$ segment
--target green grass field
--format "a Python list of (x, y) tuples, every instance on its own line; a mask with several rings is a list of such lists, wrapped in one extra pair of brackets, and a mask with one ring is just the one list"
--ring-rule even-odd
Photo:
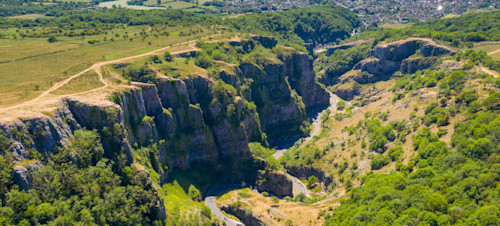
[(52, 92), (53, 94), (60, 95), (70, 94), (82, 92), (98, 88), (104, 86), (104, 84), (100, 81), (97, 73), (93, 71), (83, 74), (76, 78), (71, 80), (69, 83), (62, 87)]
[[(179, 32), (189, 33), (193, 29), (202, 29), (201, 27), (185, 28), (176, 27), (168, 28), (171, 36), (161, 36), (155, 37), (152, 32), (148, 32), (149, 36), (143, 39), (138, 33), (149, 28), (143, 26), (135, 26), (124, 29), (116, 29), (112, 31), (121, 36), (117, 38), (112, 34), (87, 37), (83, 39), (79, 37), (58, 37), (59, 41), (55, 43), (48, 43), (47, 38), (4, 39), (0, 40), (0, 81), (0, 91), (3, 97), (0, 101), (0, 106), (7, 106), (33, 98), (56, 83), (87, 68), (98, 61), (118, 59), (124, 57), (139, 54), (189, 40), (195, 40), (213, 34), (213, 31), (205, 30), (201, 33), (180, 37)], [(88, 40), (101, 39), (105, 36), (109, 37), (107, 41), (89, 45)], [(14, 30), (0, 30), (3, 34), (17, 32)], [(128, 31), (129, 38), (123, 38), (121, 35)], [(114, 41), (109, 41), (111, 37), (115, 37)]]
[(494, 52), (493, 54), (489, 54), (492, 58), (496, 60), (500, 60), (500, 51), (498, 52), (495, 52), (495, 51), (499, 50), (500, 48), (500, 43), (493, 43), (489, 44), (479, 45), (472, 48), (472, 49), (477, 51), (482, 50), (487, 51), (485, 52), (490, 53)]
[(405, 24), (401, 23), (397, 23), (393, 24), (385, 23), (387, 24), (382, 24), (380, 27), (388, 29), (402, 29), (410, 27), (413, 24), (411, 23), (407, 23)]
[(31, 19), (44, 18), (48, 18), (47, 16), (40, 14), (24, 14), (26, 15), (22, 15), (9, 17), (7, 18), (22, 19)]

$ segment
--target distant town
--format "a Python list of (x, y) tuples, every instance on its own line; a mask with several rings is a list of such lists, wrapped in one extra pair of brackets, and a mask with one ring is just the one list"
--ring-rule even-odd
[[(338, 0), (334, 2), (340, 6), (350, 9), (357, 13), (367, 25), (389, 23), (406, 23), (411, 22), (426, 21), (433, 18), (440, 18), (447, 15), (461, 14), (469, 10), (478, 9), (489, 9), (498, 8), (500, 5), (500, 0), (388, 0), (384, 1), (376, 0)], [(322, 1), (296, 0), (227, 0), (223, 10), (231, 13), (259, 11), (277, 11), (295, 8), (305, 7), (318, 4)]]

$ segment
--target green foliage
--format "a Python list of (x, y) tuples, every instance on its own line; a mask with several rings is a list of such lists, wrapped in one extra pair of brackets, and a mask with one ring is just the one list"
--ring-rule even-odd
[[(180, 26), (182, 25), (187, 26), (196, 24), (201, 25), (213, 25), (222, 23), (220, 19), (212, 15), (206, 15), (180, 10), (145, 10), (117, 9), (115, 10), (98, 10), (100, 11), (79, 10), (66, 15), (63, 11), (52, 11), (59, 17), (45, 18), (39, 18), (35, 20), (21, 19), (0, 18), (0, 28), (19, 27), (39, 27), (52, 28), (47, 31), (30, 33), (30, 37), (66, 36), (70, 37), (77, 36), (88, 36), (100, 34), (104, 34), (120, 25), (127, 25), (131, 26), (138, 25), (147, 25), (152, 26), (157, 25)], [(54, 4), (58, 7), (61, 5), (72, 5), (67, 9), (75, 9), (83, 6), (78, 3)], [(3, 12), (4, 7), (0, 8), (0, 17)], [(66, 29), (70, 32), (61, 32)], [(24, 5), (19, 7), (27, 8)], [(52, 16), (47, 13), (48, 16)]]
[[(126, 79), (134, 81), (143, 82), (147, 82), (153, 80), (156, 76), (153, 71), (149, 70), (146, 66), (141, 66), (129, 65), (123, 69), (122, 74)], [(158, 58), (157, 56), (158, 60), (162, 60)]]
[(496, 114), (492, 112), (480, 112), (470, 116), (466, 122), (460, 122), (455, 125), (455, 132), (452, 137), (452, 143), (459, 152), (470, 158), (477, 159), (485, 159), (493, 153), (498, 153), (500, 150), (499, 142), (500, 136), (498, 132), (500, 129), (500, 117)]
[(312, 175), (312, 177), (311, 175), (307, 181), (307, 186), (308, 188), (312, 188), (316, 185), (315, 184), (319, 182), (318, 178), (316, 176)]
[(342, 100), (339, 100), (337, 104), (337, 109), (340, 110), (344, 110), (345, 106), (346, 106), (346, 102)]
[(163, 59), (168, 62), (172, 62), (173, 61), (173, 57), (169, 51), (166, 51), (163, 56)]
[(380, 169), (391, 162), (391, 158), (387, 157), (389, 156), (381, 155), (376, 155), (372, 160), (370, 164), (371, 164), (371, 168), (372, 170), (376, 170)]
[(266, 168), (273, 170), (278, 170), (283, 169), (283, 167), (272, 155), (277, 151), (274, 149), (269, 149), (256, 142), (249, 143), (250, 152), (255, 156), (257, 156), (262, 158), (266, 160), (267, 166)]
[(446, 42), (457, 47), (469, 42), (490, 41), (496, 41), (500, 40), (500, 34), (497, 29), (492, 29), (500, 26), (500, 23), (497, 18), (500, 12), (496, 11), (491, 12), (473, 13), (468, 13), (458, 17), (443, 19), (432, 19), (428, 21), (415, 23), (415, 24), (408, 28), (402, 29), (391, 29), (389, 30), (377, 29), (368, 32), (364, 32), (359, 35), (353, 36), (353, 39), (359, 40), (363, 39), (374, 38), (376, 43), (384, 41), (390, 41), (397, 40), (408, 37), (425, 37)]
[(195, 186), (191, 185), (189, 187), (188, 194), (191, 200), (198, 202), (201, 201), (202, 197), (200, 192)]
[(318, 160), (322, 158), (326, 153), (327, 149), (321, 150), (315, 147), (312, 147), (308, 145), (304, 146), (306, 147), (297, 147), (295, 146), (290, 149), (286, 152), (283, 155), (279, 160), (281, 164), (285, 165), (294, 166), (310, 166), (313, 164), (314, 160)]
[(155, 64), (159, 64), (163, 62), (163, 60), (157, 55), (153, 55), (149, 57), (149, 60)]
[(369, 45), (362, 45), (362, 46), (350, 48), (345, 50), (338, 49), (331, 55), (327, 57), (323, 55), (319, 57), (316, 70), (319, 71), (325, 69), (325, 75), (327, 80), (333, 82), (337, 81), (340, 76), (352, 69), (355, 64), (368, 57), (371, 49)]
[(301, 44), (304, 43), (311, 43), (315, 44), (333, 42), (339, 39), (343, 39), (349, 36), (353, 28), (361, 25), (361, 21), (357, 18), (353, 12), (344, 9), (340, 7), (330, 5), (327, 7), (320, 7), (304, 8), (272, 13), (251, 14), (228, 20), (229, 25), (241, 31), (257, 34), (263, 34), (273, 36), (287, 41)]
[[(410, 162), (407, 166), (397, 163), (397, 169), (401, 172), (389, 175), (379, 174), (368, 174), (364, 185), (352, 191), (349, 199), (344, 200), (341, 206), (335, 209), (331, 215), (326, 215), (325, 225), (337, 225), (366, 223), (379, 225), (384, 224), (391, 224), (398, 225), (415, 223), (437, 225), (445, 224), (458, 225), (495, 225), (499, 223), (500, 213), (496, 205), (498, 201), (498, 183), (500, 166), (498, 162), (499, 149), (497, 144), (499, 139), (497, 131), (500, 126), (498, 113), (490, 112), (480, 112), (469, 116), (464, 122), (457, 123), (452, 138), (452, 144), (457, 150), (450, 150), (444, 142), (440, 141), (437, 135), (432, 133), (429, 128), (425, 127), (418, 132), (413, 139), (413, 145), (418, 154), (415, 158), (417, 165), (416, 171), (411, 173), (414, 163)], [(372, 160), (372, 166), (376, 168), (390, 161), (388, 156), (379, 155)], [(401, 146), (396, 145), (389, 150), (389, 156), (402, 150)]]
[[(153, 190), (151, 182), (146, 173), (133, 169), (130, 175), (125, 175), (118, 165), (103, 157), (103, 150), (98, 134), (94, 131), (87, 131), (75, 131), (75, 136), (70, 139), (70, 145), (66, 148), (57, 148), (49, 159), (44, 160), (44, 166), (31, 174), (32, 182), (32, 188), (29, 192), (21, 191), (15, 186), (6, 193), (2, 189), (2, 205), (0, 209), (0, 213), (10, 213), (7, 215), (1, 214), (0, 218), (4, 222), (9, 222), (13, 224), (137, 224), (151, 224), (158, 219), (158, 211), (156, 203), (160, 199)], [(0, 167), (2, 162), (0, 157)]]
[(101, 160), (104, 154), (104, 150), (100, 144), (100, 140), (98, 134), (94, 131), (75, 131), (74, 136), (69, 139), (72, 145), (70, 146), (69, 150), (72, 155), (76, 156), (76, 162), (79, 168), (85, 168), (89, 166), (97, 164), (97, 162)]
[[(437, 85), (437, 83), (445, 77), (445, 71), (420, 70), (412, 74), (408, 74), (403, 76), (403, 77), (396, 80), (396, 84), (390, 89), (394, 91), (399, 89), (403, 89), (406, 91), (410, 91), (417, 90), (421, 88), (429, 87), (433, 87)], [(404, 93), (400, 93), (403, 95), (396, 98), (400, 99), (404, 97)]]
[(49, 43), (53, 43), (57, 41), (56, 37), (55, 36), (51, 36), (48, 38), (48, 41)]
[(201, 52), (196, 55), (195, 64), (200, 67), (203, 68), (207, 69), (213, 65), (212, 59), (211, 59), (209, 55), (204, 52)]

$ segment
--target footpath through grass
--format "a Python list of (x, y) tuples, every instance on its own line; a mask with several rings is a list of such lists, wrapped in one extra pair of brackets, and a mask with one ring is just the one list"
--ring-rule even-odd
[[(3, 107), (23, 102), (33, 98), (49, 88), (56, 83), (65, 79), (83, 70), (100, 61), (112, 60), (144, 53), (178, 43), (199, 39), (208, 36), (217, 34), (211, 30), (207, 30), (188, 36), (180, 36), (180, 32), (177, 27), (169, 36), (150, 36), (143, 38), (130, 33), (128, 35), (132, 38), (122, 39), (122, 38), (106, 42), (99, 44), (77, 43), (81, 37), (69, 38), (65, 38), (55, 43), (48, 43), (46, 38), (39, 38), (16, 40), (0, 40), (1, 51), (0, 56), (0, 92), (4, 96), (0, 101), (0, 107)], [(180, 31), (187, 31), (192, 28), (184, 28)], [(133, 28), (137, 31), (143, 32), (142, 29)], [(147, 31), (146, 27), (142, 28)]]

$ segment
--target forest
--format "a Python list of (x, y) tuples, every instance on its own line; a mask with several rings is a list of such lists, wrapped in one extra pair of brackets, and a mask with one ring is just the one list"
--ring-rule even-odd
[(361, 20), (352, 12), (339, 7), (334, 6), (330, 4), (325, 6), (298, 9), (274, 13), (253, 14), (228, 20), (227, 23), (231, 25), (240, 31), (274, 36), (283, 41), (295, 43), (299, 44), (310, 43), (314, 46), (321, 43), (326, 43), (333, 42), (345, 39), (349, 37), (353, 29), (360, 26)]

